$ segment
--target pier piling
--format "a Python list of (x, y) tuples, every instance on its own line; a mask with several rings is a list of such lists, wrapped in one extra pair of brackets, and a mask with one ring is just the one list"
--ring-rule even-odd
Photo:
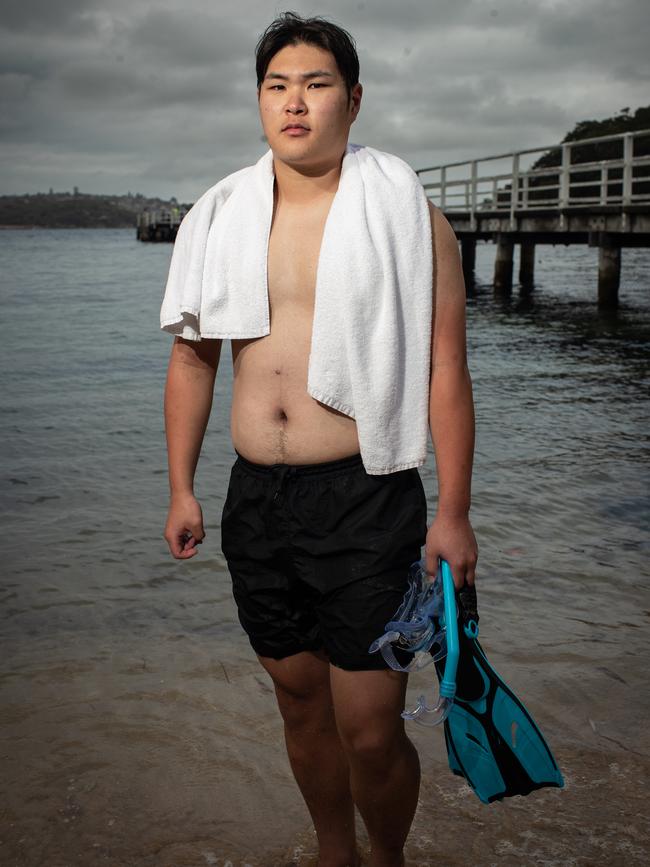
[(534, 279), (535, 243), (528, 241), (521, 241), (520, 249), (519, 281), (522, 287), (528, 289), (533, 287)]
[(514, 242), (511, 235), (503, 233), (499, 233), (497, 237), (497, 246), (494, 275), (494, 289), (495, 293), (505, 295), (510, 294), (512, 287)]
[(474, 277), (476, 253), (476, 239), (464, 236), (461, 240), (462, 269), (466, 286), (473, 286), (475, 277)]
[(621, 259), (621, 248), (611, 239), (604, 238), (599, 247), (598, 284), (598, 306), (602, 309), (615, 309), (618, 305), (618, 299), (620, 279)]

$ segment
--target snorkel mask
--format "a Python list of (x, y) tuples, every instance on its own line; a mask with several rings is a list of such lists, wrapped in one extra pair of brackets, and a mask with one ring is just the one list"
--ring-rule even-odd
[[(429, 581), (423, 566), (423, 560), (412, 564), (409, 570), (408, 581), (409, 585), (402, 602), (393, 619), (385, 625), (385, 634), (372, 643), (369, 649), (371, 653), (380, 651), (385, 660), (392, 669), (403, 672), (411, 672), (421, 669), (433, 661), (445, 657), (446, 651), (443, 591), (441, 578), (439, 572), (434, 581)], [(402, 662), (397, 661), (396, 650)]]
[[(402, 717), (430, 727), (441, 724), (448, 716), (456, 691), (456, 675), (459, 653), (457, 613), (453, 577), (448, 562), (441, 560), (434, 581), (429, 581), (424, 566), (424, 560), (412, 564), (409, 571), (409, 585), (402, 603), (393, 620), (386, 624), (384, 635), (371, 644), (369, 652), (381, 651), (385, 660), (392, 669), (404, 672), (417, 671), (431, 662), (446, 658), (439, 696), (434, 706), (428, 705), (424, 695), (419, 696), (415, 709), (402, 711)], [(397, 660), (396, 651), (405, 659), (404, 663)]]

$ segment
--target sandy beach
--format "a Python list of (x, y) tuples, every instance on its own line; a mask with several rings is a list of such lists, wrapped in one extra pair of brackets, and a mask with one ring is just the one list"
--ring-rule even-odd
[[(243, 645), (224, 662), (222, 641), (168, 632), (117, 645), (79, 640), (27, 642), (11, 656), (12, 677), (3, 677), (3, 763), (1, 861), (7, 867), (21, 867), (108, 864), (114, 867), (198, 867), (204, 865), (243, 867), (304, 867), (315, 864), (315, 839), (284, 754), (283, 734), (269, 680)], [(421, 799), (407, 849), (409, 867), (441, 865), (576, 865), (645, 865), (649, 842), (646, 808), (649, 763), (646, 726), (626, 733), (624, 719), (632, 710), (633, 684), (622, 684), (608, 667), (577, 695), (574, 682), (560, 702), (546, 698), (538, 683), (530, 706), (553, 746), (566, 778), (566, 789), (542, 791), (486, 807), (447, 768), (442, 732), (410, 725), (409, 731), (420, 752), (423, 776)], [(521, 659), (510, 680), (524, 695), (529, 677), (544, 679), (543, 669), (555, 655), (556, 669), (569, 664), (552, 651), (544, 662)], [(432, 685), (423, 671), (414, 679), (411, 695)], [(602, 721), (606, 711), (618, 709), (623, 719)], [(591, 694), (590, 718), (581, 704)], [(593, 688), (600, 690), (600, 705), (593, 701)]]

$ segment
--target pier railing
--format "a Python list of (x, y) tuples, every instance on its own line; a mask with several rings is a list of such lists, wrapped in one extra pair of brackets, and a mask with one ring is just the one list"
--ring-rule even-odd
[[(548, 210), (591, 209), (612, 206), (625, 210), (650, 203), (650, 129), (574, 141), (423, 168), (417, 171), (428, 197), (446, 213), (459, 212), (469, 213), (473, 229), (476, 225), (474, 214), (486, 211), (509, 214), (513, 228), (516, 215), (533, 211)], [(604, 155), (602, 159), (585, 159), (585, 152)], [(533, 164), (531, 155), (541, 155)]]

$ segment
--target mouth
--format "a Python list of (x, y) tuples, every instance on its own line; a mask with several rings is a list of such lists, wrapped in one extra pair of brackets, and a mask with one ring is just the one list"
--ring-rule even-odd
[(282, 128), (282, 132), (284, 132), (290, 135), (301, 135), (309, 132), (309, 128), (301, 124), (297, 123), (288, 124)]

